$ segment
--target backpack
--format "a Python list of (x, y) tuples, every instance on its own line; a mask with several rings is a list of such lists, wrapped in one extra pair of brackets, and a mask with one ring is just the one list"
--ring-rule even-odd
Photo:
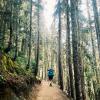
[(48, 76), (54, 76), (54, 70), (53, 69), (49, 69), (48, 72)]

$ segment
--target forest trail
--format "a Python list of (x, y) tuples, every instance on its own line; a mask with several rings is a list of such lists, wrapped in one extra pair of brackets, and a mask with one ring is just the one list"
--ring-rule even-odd
[[(67, 96), (56, 86), (58, 85), (55, 85), (54, 83), (52, 87), (49, 86), (49, 82), (45, 81), (42, 81), (41, 85), (39, 87), (38, 86), (36, 90), (37, 90), (35, 94), (33, 90), (31, 93), (31, 95), (30, 99), (33, 100), (69, 100)], [(34, 95), (33, 96), (33, 94), (34, 94)]]

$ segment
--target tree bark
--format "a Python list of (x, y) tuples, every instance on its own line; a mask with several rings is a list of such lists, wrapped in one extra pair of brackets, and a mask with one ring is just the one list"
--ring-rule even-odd
[(10, 35), (8, 45), (8, 47), (4, 50), (7, 54), (11, 49), (12, 44), (13, 32), (13, 27), (12, 23), (13, 19), (13, 13), (12, 15), (13, 9), (13, 5), (11, 1), (11, 10), (10, 23)]
[(59, 14), (58, 15), (59, 19), (58, 32), (58, 82), (60, 86), (60, 89), (63, 90), (63, 76), (62, 71), (61, 58), (61, 7), (60, 0), (58, 1), (59, 9)]
[(83, 100), (86, 100), (85, 85), (84, 74), (84, 68), (82, 60), (82, 54), (81, 41), (81, 31), (80, 33), (81, 27), (80, 28), (81, 25), (79, 21), (79, 14), (78, 1), (77, 3), (77, 9), (76, 7), (77, 13), (77, 19), (78, 31), (77, 29), (78, 33), (78, 54), (79, 62), (79, 66), (81, 78), (81, 88), (82, 96)]
[(70, 21), (69, 16), (70, 18), (69, 11), (69, 6), (68, 1), (70, 0), (66, 0), (65, 4), (66, 4), (67, 9), (66, 10), (66, 18), (67, 16), (66, 21), (67, 19), (66, 32), (67, 32), (66, 35), (66, 48), (67, 52), (65, 53), (67, 53), (66, 57), (69, 69), (69, 76), (70, 90), (70, 96), (74, 99), (75, 99), (74, 95), (75, 96), (74, 92), (74, 88), (73, 75), (73, 71), (71, 57), (71, 46), (70, 35), (71, 37), (70, 30)]
[(31, 61), (31, 48), (32, 48), (31, 44), (32, 32), (32, 0), (30, 0), (30, 28), (29, 41), (29, 48), (28, 61), (27, 68), (29, 68)]
[(89, 31), (91, 35), (91, 39), (92, 47), (93, 61), (93, 66), (95, 66), (96, 68), (93, 68), (93, 69), (96, 74), (97, 83), (99, 83), (98, 73), (97, 69), (96, 55), (95, 48), (95, 47), (94, 43), (95, 45), (94, 40), (92, 30), (92, 28), (90, 20), (90, 16), (89, 5), (89, 1), (87, 0), (87, 7), (88, 19), (88, 23)]
[(35, 76), (37, 76), (38, 72), (39, 60), (39, 45), (40, 41), (39, 43), (40, 37), (40, 33), (39, 26), (40, 28), (39, 20), (40, 22), (39, 18), (40, 20), (39, 16), (40, 18), (39, 13), (39, 8), (40, 0), (38, 0), (38, 14), (37, 18), (38, 28), (37, 37), (37, 41), (36, 54), (36, 65), (35, 72)]
[(81, 76), (79, 66), (78, 50), (78, 31), (77, 18), (77, 14), (76, 16), (77, 12), (77, 4), (76, 0), (70, 0), (71, 2), (71, 16), (72, 30), (72, 40), (73, 54), (73, 60), (74, 70), (75, 84), (76, 96), (76, 100), (83, 100), (82, 97), (82, 93), (81, 90), (82, 92), (81, 87)]
[(93, 10), (94, 16), (95, 26), (97, 39), (98, 46), (99, 54), (99, 60), (100, 58), (100, 26), (98, 13), (97, 4), (96, 0), (92, 0)]

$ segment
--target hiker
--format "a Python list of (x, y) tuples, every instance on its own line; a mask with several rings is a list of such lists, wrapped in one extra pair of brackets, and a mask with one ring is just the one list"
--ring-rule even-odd
[(50, 86), (52, 86), (52, 82), (54, 75), (54, 71), (51, 67), (49, 70), (48, 68), (48, 78), (50, 82)]

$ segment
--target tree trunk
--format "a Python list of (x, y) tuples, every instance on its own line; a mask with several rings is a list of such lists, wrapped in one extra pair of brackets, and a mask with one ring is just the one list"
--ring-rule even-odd
[(58, 1), (59, 9), (59, 16), (58, 14), (59, 20), (58, 33), (58, 82), (60, 86), (60, 89), (64, 90), (63, 89), (63, 76), (62, 71), (61, 58), (61, 7), (60, 0)]
[(18, 31), (19, 33), (18, 28), (19, 30), (18, 25), (18, 20), (16, 18), (16, 35), (15, 46), (15, 50), (14, 61), (15, 61), (18, 55), (18, 34), (19, 36)]
[(39, 16), (40, 18), (39, 13), (39, 8), (40, 0), (38, 0), (38, 14), (37, 18), (38, 28), (37, 37), (37, 41), (36, 54), (36, 64), (35, 68), (36, 66), (35, 71), (35, 76), (37, 76), (39, 63), (39, 44), (40, 36), (40, 32), (39, 28), (40, 30), (39, 26), (40, 28), (39, 21)]
[(70, 36), (70, 21), (69, 16), (70, 18), (69, 13), (69, 6), (68, 1), (70, 0), (66, 0), (66, 8), (67, 6), (66, 13), (67, 21), (66, 30), (67, 34), (66, 32), (66, 47), (67, 53), (66, 57), (69, 69), (69, 76), (70, 90), (70, 96), (74, 99), (75, 99), (74, 96), (75, 96), (74, 93), (74, 88), (73, 75), (73, 71), (71, 57), (71, 46), (70, 42), (71, 44), (70, 38), (71, 34)]
[(11, 10), (10, 23), (10, 35), (8, 45), (8, 47), (4, 50), (7, 54), (11, 49), (12, 44), (13, 32), (13, 28), (12, 30), (13, 27), (12, 22), (13, 18), (12, 15), (13, 17), (12, 11), (13, 13), (13, 5), (11, 1)]
[[(83, 100), (87, 100), (86, 99), (85, 86), (84, 73), (84, 68), (82, 60), (82, 49), (83, 48), (79, 47), (79, 56), (78, 54), (79, 58), (79, 62), (80, 70), (81, 79), (81, 83), (82, 95)], [(80, 43), (79, 44), (80, 46)]]
[(15, 8), (16, 13), (17, 11), (16, 16), (16, 26), (15, 24), (16, 28), (16, 34), (15, 47), (15, 51), (14, 60), (16, 60), (18, 55), (18, 42), (19, 30), (20, 21), (19, 16), (20, 8), (18, 4), (17, 4)]
[[(3, 26), (3, 32), (2, 43), (3, 49), (5, 46), (5, 34), (6, 26), (6, 22), (4, 20), (3, 23), (4, 21)], [(5, 15), (4, 18), (5, 20)]]
[(96, 0), (92, 0), (93, 10), (95, 23), (95, 26), (97, 38), (98, 47), (99, 53), (99, 60), (100, 58), (100, 26), (98, 14), (97, 5)]
[(89, 5), (89, 1), (87, 0), (87, 7), (88, 19), (88, 23), (89, 31), (91, 35), (91, 39), (92, 47), (93, 61), (93, 66), (92, 64), (93, 68), (95, 65), (96, 68), (94, 68), (93, 69), (96, 74), (97, 83), (99, 83), (98, 73), (97, 69), (96, 55), (95, 48), (95, 47), (94, 43), (95, 45), (93, 37), (92, 28), (90, 20), (90, 16)]
[(32, 49), (31, 44), (32, 31), (32, 0), (30, 0), (30, 28), (29, 41), (29, 48), (28, 61), (27, 68), (29, 68), (31, 61), (31, 47)]
[(81, 84), (81, 78), (79, 66), (78, 50), (78, 31), (77, 18), (77, 14), (76, 16), (77, 12), (77, 1), (75, 0), (70, 0), (71, 2), (71, 16), (72, 30), (72, 40), (73, 54), (73, 60), (74, 70), (75, 84), (76, 96), (76, 100), (84, 100), (82, 99)]
[(77, 13), (77, 19), (78, 31), (77, 29), (78, 33), (78, 52), (79, 62), (79, 66), (81, 78), (81, 88), (82, 96), (83, 100), (86, 100), (85, 85), (84, 74), (84, 68), (82, 60), (82, 54), (81, 41), (81, 33), (80, 32), (81, 28), (80, 25), (81, 27), (79, 20), (79, 14), (78, 1), (77, 3), (77, 9), (76, 7)]

